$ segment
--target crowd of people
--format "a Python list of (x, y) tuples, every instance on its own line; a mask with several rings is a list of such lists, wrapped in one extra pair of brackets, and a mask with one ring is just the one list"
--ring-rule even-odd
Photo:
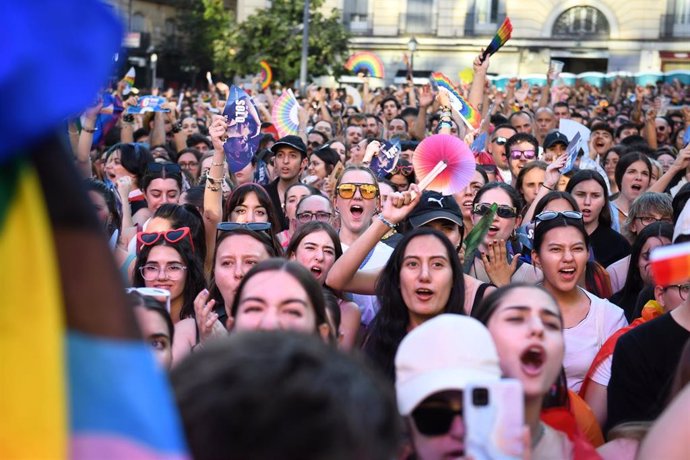
[[(192, 455), (196, 458), (454, 458), (469, 455), (462, 391), (473, 382), (514, 378), (522, 387), (525, 431), (515, 458), (549, 459), (658, 458), (657, 452), (688, 454), (688, 441), (668, 427), (688, 403), (690, 372), (690, 273), (686, 284), (658, 285), (650, 273), (650, 252), (657, 247), (690, 241), (690, 150), (685, 133), (690, 126), (690, 88), (677, 82), (640, 87), (622, 78), (603, 88), (588, 85), (564, 86), (550, 73), (543, 88), (513, 80), (500, 92), (487, 81), (490, 60), (475, 59), (473, 81), (457, 88), (482, 113), (482, 128), (471, 130), (450, 106), (447, 93), (428, 86), (405, 85), (374, 90), (363, 76), (359, 105), (340, 90), (310, 86), (299, 99), (299, 133), (280, 137), (270, 111), (280, 88), (247, 87), (261, 120), (259, 148), (249, 164), (239, 171), (229, 171), (224, 147), (232, 121), (221, 114), (229, 91), (225, 85), (165, 92), (167, 111), (133, 115), (125, 111), (138, 102), (133, 90), (123, 82), (111, 90), (120, 110), (112, 127), (98, 122), (102, 103), (88, 109), (68, 130), (76, 162), (124, 280), (144, 338), (170, 376)], [(418, 142), (438, 134), (456, 136), (471, 145), (485, 133), (486, 142), (475, 149), (476, 168), (468, 185), (453, 196), (419, 188), (413, 164)], [(562, 175), (571, 139), (558, 129), (560, 120), (576, 120), (592, 132), (571, 170)], [(384, 144), (394, 139), (401, 143), (400, 159), (390, 173), (378, 174), (368, 167)], [(466, 252), (463, 239), (496, 204), (495, 216), (476, 251)]]

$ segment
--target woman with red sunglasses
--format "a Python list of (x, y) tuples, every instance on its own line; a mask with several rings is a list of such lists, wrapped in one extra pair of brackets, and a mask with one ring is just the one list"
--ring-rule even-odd
[(154, 287), (168, 290), (171, 294), (171, 302), (170, 313), (174, 323), (188, 317), (194, 317), (194, 300), (199, 292), (205, 288), (205, 279), (201, 263), (194, 253), (194, 247), (189, 227), (183, 227), (162, 232), (140, 232), (137, 236), (137, 257), (133, 277), (133, 286), (138, 287)]

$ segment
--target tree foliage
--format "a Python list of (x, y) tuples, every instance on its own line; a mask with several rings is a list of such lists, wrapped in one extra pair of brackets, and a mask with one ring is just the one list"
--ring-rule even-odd
[[(260, 71), (259, 62), (264, 59), (271, 65), (275, 79), (287, 84), (299, 78), (302, 42), (304, 0), (273, 0), (269, 8), (259, 10), (233, 29), (229, 40), (232, 46), (228, 49), (227, 60), (217, 61), (223, 73), (231, 75), (244, 75), (255, 74)], [(311, 0), (310, 7), (308, 67), (308, 73), (310, 77), (330, 74), (339, 75), (344, 71), (343, 64), (347, 57), (349, 35), (341, 23), (337, 10), (332, 10), (327, 17), (320, 10), (324, 0)]]

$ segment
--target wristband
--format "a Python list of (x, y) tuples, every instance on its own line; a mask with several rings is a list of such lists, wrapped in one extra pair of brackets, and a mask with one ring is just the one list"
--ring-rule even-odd
[(94, 126), (94, 128), (90, 128), (82, 127), (82, 130), (88, 133), (94, 134), (97, 130)]
[(543, 187), (551, 191), (555, 190), (554, 189), (544, 184), (542, 184), (542, 188)]
[(379, 220), (391, 229), (395, 229), (396, 227), (396, 225), (389, 221), (381, 214), (380, 214), (377, 216)]
[(134, 115), (132, 114), (125, 114), (122, 118), (124, 123), (134, 123)]
[(172, 132), (175, 133), (175, 134), (180, 132), (182, 128), (180, 122), (176, 122), (178, 123), (174, 123), (172, 127)]
[(224, 162), (219, 163), (215, 163), (213, 162), (212, 161), (211, 166), (224, 166)]

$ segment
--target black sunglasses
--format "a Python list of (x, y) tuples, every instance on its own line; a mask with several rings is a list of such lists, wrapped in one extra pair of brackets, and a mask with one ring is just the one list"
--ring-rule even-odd
[(500, 145), (504, 145), (507, 143), (507, 139), (499, 136), (493, 139), (492, 138), (492, 142), (497, 144)]
[(265, 222), (251, 222), (247, 223), (227, 222), (220, 222), (217, 226), (218, 231), (230, 232), (239, 229), (244, 229), (256, 232), (270, 232), (271, 228), (271, 223)]
[(455, 410), (448, 407), (419, 407), (412, 412), (412, 418), (419, 432), (424, 435), (431, 436), (436, 436), (448, 433), (452, 425), (455, 416), (462, 416), (462, 410)]
[(178, 164), (170, 163), (162, 163), (152, 162), (147, 164), (147, 173), (159, 173), (163, 171), (167, 174), (181, 174), (181, 168)]
[(552, 211), (545, 211), (536, 216), (534, 219), (537, 224), (555, 219), (560, 216), (565, 218), (578, 220), (582, 220), (583, 216), (581, 212), (575, 211), (564, 211), (560, 212)]
[[(506, 205), (499, 205), (495, 214), (502, 218), (514, 218), (517, 216), (517, 212), (516, 208)], [(482, 216), (486, 215), (490, 212), (491, 204), (485, 203), (478, 203), (474, 205), (473, 212), (474, 214)]]

